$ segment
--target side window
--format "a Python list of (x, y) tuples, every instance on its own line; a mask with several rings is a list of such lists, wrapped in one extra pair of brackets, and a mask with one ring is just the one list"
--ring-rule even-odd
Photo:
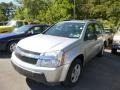
[(95, 24), (95, 33), (98, 35), (102, 33), (101, 28), (98, 24)]
[(17, 23), (17, 27), (21, 27), (23, 24), (23, 22), (17, 21), (19, 22), (15, 22)]
[(41, 33), (49, 27), (50, 26), (44, 25), (46, 26), (41, 26)]
[(36, 26), (33, 28), (33, 32), (36, 34), (38, 34), (42, 32), (42, 28), (38, 26)]
[(86, 29), (85, 38), (83, 39), (88, 40), (94, 40), (95, 38), (95, 31), (94, 24), (89, 24)]
[(47, 26), (43, 26), (42, 29), (43, 31), (47, 29), (49, 27)]
[(28, 25), (28, 22), (24, 22), (25, 25)]

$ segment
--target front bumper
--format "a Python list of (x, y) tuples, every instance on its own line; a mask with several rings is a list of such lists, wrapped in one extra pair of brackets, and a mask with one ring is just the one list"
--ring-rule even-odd
[(34, 73), (21, 68), (17, 66), (13, 63), (12, 64), (16, 71), (17, 71), (21, 74), (34, 80), (39, 82), (46, 83), (47, 83), (46, 79), (44, 75), (45, 74)]
[(36, 81), (44, 83), (55, 83), (64, 81), (66, 77), (68, 69), (70, 65), (71, 64), (64, 65), (60, 67), (54, 68), (43, 67), (39, 67), (35, 65), (29, 64), (25, 62), (22, 61), (16, 57), (14, 53), (12, 55), (11, 61), (15, 69), (21, 74)]

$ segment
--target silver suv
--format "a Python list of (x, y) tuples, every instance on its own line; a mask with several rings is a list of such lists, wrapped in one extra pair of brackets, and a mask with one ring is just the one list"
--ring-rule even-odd
[(17, 44), (16, 49), (13, 53), (12, 56), (11, 61), (15, 69), (20, 73), (26, 76), (27, 77), (40, 82), (47, 83), (53, 83), (62, 82), (64, 85), (69, 86), (74, 86), (79, 80), (82, 69), (86, 62), (87, 62), (91, 59), (97, 55), (102, 57), (104, 50), (104, 42), (102, 32), (102, 28), (98, 21), (92, 20), (73, 20), (71, 21), (66, 21), (60, 22), (54, 25), (49, 28), (42, 34), (37, 35), (26, 38), (22, 40)]

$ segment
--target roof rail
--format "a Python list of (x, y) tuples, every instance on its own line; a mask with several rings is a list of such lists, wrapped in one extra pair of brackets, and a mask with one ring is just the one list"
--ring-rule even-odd
[(69, 21), (74, 20), (76, 19), (67, 19), (65, 20), (62, 21)]
[(98, 21), (95, 19), (88, 19), (86, 20), (93, 21)]

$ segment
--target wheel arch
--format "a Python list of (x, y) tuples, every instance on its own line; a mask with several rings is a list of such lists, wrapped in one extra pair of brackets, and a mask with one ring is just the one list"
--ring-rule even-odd
[[(82, 68), (84, 65), (84, 56), (85, 55), (81, 54), (77, 56), (72, 60), (72, 61), (68, 67), (68, 69), (66, 69), (65, 73), (66, 71), (66, 74), (60, 76), (64, 76), (65, 75), (64, 79), (63, 77), (59, 80), (63, 80), (61, 81), (66, 80), (67, 75), (71, 66), (75, 61), (75, 60), (80, 59), (82, 64)], [(63, 74), (63, 73), (62, 72), (62, 74)]]
[(10, 43), (14, 42), (18, 42), (20, 40), (9, 40), (6, 46), (6, 50), (7, 50)]
[(67, 73), (63, 75), (65, 75), (65, 77), (60, 79), (60, 80), (65, 81), (66, 81), (67, 77), (69, 74), (68, 75), (70, 68), (75, 61), (79, 59), (81, 60), (82, 66), (83, 68), (84, 62), (84, 56), (85, 55), (81, 54), (77, 56), (76, 56), (70, 64), (66, 72)]
[[(76, 56), (71, 63), (71, 64), (75, 62), (75, 60), (80, 59), (83, 66), (84, 64), (84, 56), (85, 55), (81, 54), (77, 56)], [(71, 66), (71, 65), (70, 64), (70, 66)]]

